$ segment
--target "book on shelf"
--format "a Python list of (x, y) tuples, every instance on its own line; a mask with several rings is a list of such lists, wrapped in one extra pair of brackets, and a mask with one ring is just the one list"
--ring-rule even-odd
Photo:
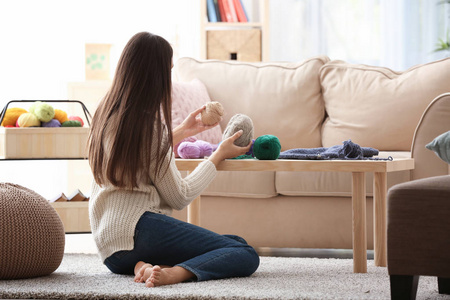
[(221, 21), (222, 22), (227, 22), (227, 18), (226, 17), (224, 8), (223, 4), (223, 0), (217, 0), (219, 9), (219, 13)]
[(237, 18), (236, 8), (234, 2), (234, 0), (228, 0), (228, 6), (230, 10), (231, 22), (238, 22), (238, 16)]
[(219, 9), (220, 22), (226, 22), (227, 20), (226, 15), (225, 17), (225, 12), (223, 8), (223, 5), (222, 0), (217, 0), (217, 6)]
[(208, 21), (211, 22), (218, 22), (216, 13), (214, 4), (214, 0), (207, 0), (207, 11)]
[(50, 202), (65, 202), (69, 201), (76, 202), (85, 201), (89, 201), (89, 197), (88, 197), (82, 193), (78, 188), (77, 190), (68, 196), (67, 197), (64, 193), (60, 193), (47, 200)]
[(229, 5), (229, 1), (227, 0), (219, 0), (220, 3), (221, 1), (224, 9), (225, 15), (225, 17), (227, 22), (233, 22), (231, 11), (231, 9)]
[(63, 193), (59, 193), (61, 194), (58, 194), (54, 196), (47, 200), (50, 202), (62, 202), (69, 201), (69, 200), (65, 194)]
[(217, 22), (221, 22), (222, 20), (220, 14), (218, 0), (213, 0), (214, 4), (215, 11), (217, 19)]
[(248, 19), (247, 14), (242, 3), (242, 0), (233, 0), (234, 2), (234, 6), (236, 10), (237, 17), (239, 22), (248, 22)]
[(78, 188), (76, 191), (75, 191), (70, 195), (67, 197), (71, 200), (68, 201), (88, 201), (89, 199), (89, 197), (84, 195)]
[(242, 0), (207, 0), (207, 16), (209, 22), (248, 22), (248, 16), (244, 7)]

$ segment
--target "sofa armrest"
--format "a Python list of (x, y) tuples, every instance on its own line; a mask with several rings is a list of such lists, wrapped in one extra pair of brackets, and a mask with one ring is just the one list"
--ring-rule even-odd
[(415, 161), (415, 169), (411, 173), (411, 180), (450, 174), (450, 165), (442, 160), (432, 151), (427, 149), (425, 146), (435, 138), (441, 134), (450, 130), (450, 93), (444, 93), (435, 98), (428, 106), (425, 110), (416, 128), (413, 139), (411, 151), (411, 154)]

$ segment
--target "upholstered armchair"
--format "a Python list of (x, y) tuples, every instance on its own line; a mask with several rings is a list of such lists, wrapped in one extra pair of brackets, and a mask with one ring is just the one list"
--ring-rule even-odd
[(450, 294), (450, 175), (420, 179), (396, 185), (391, 188), (388, 193), (388, 271), (390, 276), (391, 290), (391, 299), (415, 299), (420, 275), (437, 277), (439, 294)]

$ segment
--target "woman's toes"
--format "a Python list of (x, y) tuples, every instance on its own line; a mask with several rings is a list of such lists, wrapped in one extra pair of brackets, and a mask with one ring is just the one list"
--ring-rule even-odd
[(151, 276), (153, 272), (153, 267), (149, 268), (148, 268), (144, 270), (144, 273), (142, 277), (140, 282), (144, 282), (148, 280)]
[(152, 272), (150, 276), (146, 281), (146, 286), (149, 287), (153, 287), (158, 286), (160, 282), (161, 270), (160, 266), (155, 266), (152, 268)]

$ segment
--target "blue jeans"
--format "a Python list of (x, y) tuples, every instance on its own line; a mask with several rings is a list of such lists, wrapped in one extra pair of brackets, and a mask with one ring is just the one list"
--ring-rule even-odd
[(249, 276), (255, 272), (259, 265), (259, 257), (255, 250), (247, 244), (245, 240), (237, 236), (227, 235), (221, 235), (208, 230), (176, 219), (165, 215), (147, 212), (142, 215), (136, 226), (134, 241), (134, 249), (129, 251), (118, 251), (106, 259), (104, 263), (112, 272), (122, 274), (134, 274), (134, 267), (139, 260), (155, 265), (180, 266), (192, 272), (198, 281), (235, 277)]

